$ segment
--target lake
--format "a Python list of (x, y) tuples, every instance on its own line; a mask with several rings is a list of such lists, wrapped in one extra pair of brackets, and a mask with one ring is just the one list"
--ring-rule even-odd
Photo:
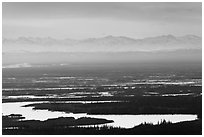
[[(173, 123), (175, 123), (185, 121), (190, 121), (195, 120), (197, 119), (197, 115), (183, 114), (178, 114), (152, 115), (89, 115), (86, 113), (76, 113), (78, 114), (54, 111), (42, 110), (33, 110), (33, 107), (22, 107), (22, 106), (35, 103), (45, 103), (42, 101), (40, 102), (21, 102), (3, 103), (2, 106), (3, 115), (17, 114), (21, 114), (21, 115), (26, 118), (23, 120), (39, 120), (43, 121), (51, 118), (66, 117), (73, 117), (77, 119), (78, 118), (83, 117), (102, 118), (109, 120), (113, 120), (115, 122), (106, 124), (106, 125), (115, 127), (130, 128), (131, 128), (145, 122), (148, 123), (156, 124), (164, 120), (168, 122), (169, 121)], [(79, 101), (79, 103), (83, 103), (83, 101)], [(89, 103), (94, 103), (93, 101)]]

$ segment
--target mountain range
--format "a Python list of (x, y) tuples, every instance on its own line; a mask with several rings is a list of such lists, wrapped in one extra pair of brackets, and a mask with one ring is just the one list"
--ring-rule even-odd
[(178, 37), (171, 35), (163, 35), (161, 36), (144, 38), (142, 39), (137, 39), (121, 36), (109, 36), (98, 38), (90, 38), (82, 40), (64, 39), (56, 39), (49, 37), (20, 37), (16, 39), (11, 39), (3, 38), (3, 53), (12, 53), (33, 52), (88, 52), (120, 52), (151, 51), (166, 51), (181, 50), (186, 49), (184, 50), (195, 49), (201, 49), (202, 47), (202, 38), (198, 36), (192, 35), (187, 35)]

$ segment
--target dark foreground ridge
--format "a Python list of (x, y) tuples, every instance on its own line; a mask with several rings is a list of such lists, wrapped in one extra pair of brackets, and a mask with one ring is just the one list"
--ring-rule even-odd
[[(101, 127), (97, 126), (97, 124), (101, 124), (113, 122), (114, 121), (102, 119), (89, 118), (83, 117), (85, 118), (74, 119), (73, 117), (69, 117), (65, 118), (64, 117), (53, 119), (49, 119), (45, 121), (31, 120), (21, 121), (17, 121), (24, 118), (19, 115), (10, 115), (8, 116), (3, 116), (3, 129), (2, 131), (3, 135), (59, 135), (108, 135), (106, 134), (115, 135), (119, 135), (123, 134), (130, 135), (201, 135), (202, 133), (202, 119), (177, 123), (172, 123), (164, 121), (156, 125), (145, 123), (140, 125), (133, 128), (126, 129), (124, 128), (105, 126)], [(92, 127), (78, 127), (76, 126), (83, 125), (94, 125), (93, 124), (96, 126)]]

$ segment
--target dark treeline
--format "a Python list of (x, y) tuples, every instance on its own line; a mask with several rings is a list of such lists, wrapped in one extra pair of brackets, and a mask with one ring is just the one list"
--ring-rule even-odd
[(90, 127), (84, 128), (86, 127), (79, 127), (53, 128), (30, 128), (10, 129), (3, 129), (2, 131), (3, 135), (124, 135), (174, 135), (201, 135), (202, 133), (202, 120), (194, 120), (196, 121), (191, 121), (176, 123), (174, 124), (163, 121), (163, 122), (157, 125), (147, 124), (142, 124), (133, 128), (128, 129), (122, 128), (106, 127), (108, 126), (100, 127), (100, 128), (96, 126), (94, 127)]
[(135, 97), (129, 98), (130, 99), (126, 102), (122, 102), (100, 103), (90, 103), (86, 104), (80, 103), (59, 103), (55, 102), (49, 103), (38, 103), (30, 104), (23, 107), (27, 107), (32, 106), (36, 109), (47, 109), (51, 111), (56, 111), (69, 112), (78, 113), (99, 114), (196, 114), (199, 116), (197, 117), (202, 117), (202, 96), (193, 97), (189, 96), (168, 97), (150, 96), (141, 97), (143, 96), (139, 97)]

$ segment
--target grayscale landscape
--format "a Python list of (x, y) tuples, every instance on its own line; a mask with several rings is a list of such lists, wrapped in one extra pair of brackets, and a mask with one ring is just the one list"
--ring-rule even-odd
[(82, 2), (76, 3), (72, 2), (60, 3), (44, 2), (40, 3), (34, 2), (30, 3), (22, 2), (3, 2), (2, 26), (3, 28), (2, 47), (2, 135), (123, 135), (202, 135), (202, 14), (202, 3), (198, 2), (190, 3), (186, 2), (172, 3), (163, 2), (155, 3), (149, 2), (145, 3), (139, 2), (101, 2), (97, 3), (89, 2)]

